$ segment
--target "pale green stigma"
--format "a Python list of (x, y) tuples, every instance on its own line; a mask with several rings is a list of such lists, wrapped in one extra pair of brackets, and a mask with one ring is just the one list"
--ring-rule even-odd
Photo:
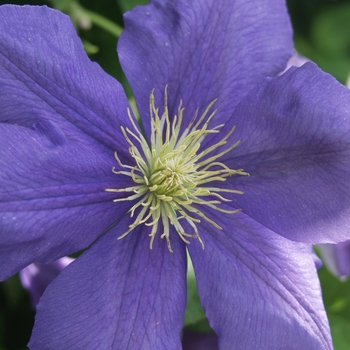
[[(115, 151), (115, 157), (122, 170), (111, 169), (115, 174), (130, 176), (135, 184), (131, 187), (119, 189), (107, 188), (107, 192), (128, 192), (132, 194), (124, 198), (115, 199), (114, 202), (138, 200), (129, 211), (132, 219), (137, 209), (136, 218), (127, 231), (122, 234), (118, 239), (123, 238), (139, 225), (144, 224), (150, 227), (150, 249), (161, 223), (164, 232), (159, 236), (166, 239), (169, 251), (172, 252), (170, 241), (170, 230), (171, 224), (185, 243), (189, 244), (188, 238), (197, 238), (201, 243), (204, 250), (204, 245), (198, 231), (197, 224), (204, 219), (218, 229), (222, 229), (216, 222), (209, 218), (200, 210), (201, 206), (206, 206), (221, 212), (231, 214), (240, 210), (226, 210), (218, 206), (223, 202), (228, 202), (228, 199), (219, 194), (224, 192), (242, 194), (242, 191), (207, 186), (211, 181), (225, 181), (227, 177), (234, 175), (248, 175), (243, 169), (233, 170), (217, 160), (237, 146), (239, 141), (217, 153), (218, 148), (224, 146), (231, 135), (234, 131), (234, 127), (218, 142), (203, 150), (199, 149), (203, 139), (210, 134), (219, 133), (224, 124), (209, 129), (209, 123), (217, 111), (210, 112), (216, 100), (211, 102), (198, 119), (198, 109), (186, 129), (180, 134), (184, 110), (181, 101), (178, 110), (178, 114), (174, 116), (172, 122), (169, 120), (167, 101), (167, 89), (165, 89), (163, 114), (159, 118), (159, 108), (155, 107), (153, 90), (150, 95), (151, 139), (149, 144), (136, 124), (128, 109), (128, 115), (135, 131), (121, 127), (124, 137), (130, 145), (129, 150), (130, 154), (135, 161), (134, 165), (123, 165)], [(192, 229), (193, 233), (185, 232), (182, 222), (187, 222)]]

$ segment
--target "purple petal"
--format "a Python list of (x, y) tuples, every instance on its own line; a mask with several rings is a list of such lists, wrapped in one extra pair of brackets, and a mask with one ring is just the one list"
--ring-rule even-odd
[(350, 112), (350, 91), (329, 75), (322, 72), (313, 63), (307, 63), (300, 68), (291, 68), (280, 77), (268, 80), (253, 89), (237, 108), (230, 123), (236, 125), (236, 130), (233, 135), (235, 140), (240, 138), (241, 142), (223, 162), (230, 167), (236, 169), (243, 168), (251, 176), (239, 176), (228, 178), (226, 186), (244, 191), (244, 195), (234, 195), (231, 205), (236, 208), (242, 208), (243, 212), (273, 231), (290, 239), (310, 243), (333, 243), (349, 239), (350, 197)]
[(287, 71), (290, 68), (294, 66), (296, 67), (300, 67), (306, 63), (311, 61), (298, 53), (296, 51), (293, 56), (288, 60), (287, 65), (285, 69), (278, 75), (281, 75)]
[(90, 61), (85, 52), (81, 42), (68, 16), (47, 7), (31, 6), (18, 6), (6, 5), (0, 7), (0, 99), (1, 103), (0, 114), (0, 122), (21, 125), (31, 128), (39, 122), (45, 122), (49, 120), (55, 125), (59, 125), (63, 134), (68, 138), (73, 133), (72, 137), (76, 138), (78, 134), (81, 140), (88, 138), (90, 143), (96, 141), (113, 151), (126, 145), (124, 138), (118, 137), (120, 133), (120, 124), (129, 124), (126, 111), (128, 104), (122, 87), (116, 80), (106, 74), (97, 64)]
[(323, 265), (322, 261), (315, 252), (313, 246), (309, 247), (311, 248), (311, 254), (312, 254), (316, 269), (320, 269)]
[(218, 336), (220, 349), (278, 349), (282, 348), (306, 350), (333, 349), (326, 315), (323, 306), (319, 283), (312, 255), (308, 245), (292, 242), (268, 230), (242, 213), (236, 213), (229, 221), (215, 220), (223, 227), (223, 231), (215, 232), (205, 224), (201, 225), (201, 236), (205, 245), (204, 251), (198, 243), (188, 245), (189, 251), (194, 265), (199, 295), (210, 324)]
[(127, 180), (112, 173), (112, 167), (115, 163), (113, 156), (100, 151), (97, 147), (90, 147), (79, 142), (67, 142), (62, 145), (54, 145), (49, 142), (45, 135), (21, 126), (0, 124), (0, 137), (5, 151), (1, 153), (0, 164), (0, 278), (6, 278), (34, 261), (49, 262), (87, 247), (106, 229), (122, 216), (129, 208), (128, 204), (113, 203), (112, 199), (116, 197), (115, 194), (106, 192), (106, 188), (125, 187)]
[(348, 277), (350, 274), (350, 241), (342, 242), (336, 244), (321, 244), (316, 246), (320, 252), (322, 259), (329, 270), (335, 275), (339, 277)]
[(36, 321), (29, 347), (35, 349), (49, 348), (58, 349), (181, 349), (180, 334), (183, 324), (184, 311), (186, 302), (186, 255), (183, 243), (176, 235), (172, 241), (173, 254), (169, 253), (164, 240), (156, 239), (152, 250), (149, 249), (149, 235), (141, 228), (137, 228), (126, 237), (120, 240), (116, 238), (127, 228), (128, 220), (119, 224), (117, 229), (113, 229), (100, 239), (87, 251), (66, 268), (47, 288), (37, 307)]
[(126, 187), (131, 181), (125, 177), (118, 177), (112, 173), (112, 168), (116, 163), (113, 152), (117, 149), (127, 153), (128, 145), (120, 130), (120, 123), (130, 125), (126, 114), (127, 100), (119, 83), (102, 71), (100, 67), (88, 59), (73, 26), (68, 17), (57, 11), (45, 7), (15, 6), (0, 6), (0, 137), (2, 144), (0, 163), (0, 278), (5, 278), (35, 261), (48, 262), (87, 247), (106, 229), (120, 218), (129, 209), (112, 202), (116, 195), (105, 192), (106, 188)]
[(47, 287), (59, 274), (62, 270), (74, 260), (74, 258), (64, 257), (49, 264), (35, 263), (32, 264), (23, 269), (19, 273), (20, 279), (23, 286), (29, 293), (31, 298), (32, 307), (35, 308), (41, 297)]
[(169, 109), (172, 116), (176, 111), (181, 98), (190, 121), (197, 107), (205, 109), (209, 103), (218, 97), (220, 106), (216, 118), (221, 122), (225, 122), (231, 115), (234, 108), (239, 101), (258, 81), (267, 76), (274, 75), (283, 70), (288, 59), (292, 54), (292, 37), (289, 19), (284, 1), (265, 1), (257, 3), (249, 0), (215, 0), (205, 1), (199, 0), (181, 1), (152, 1), (149, 5), (136, 8), (124, 16), (125, 29), (118, 43), (119, 58), (135, 95), (141, 118), (145, 118), (144, 128), (148, 129), (149, 94), (153, 88), (162, 93), (165, 85), (169, 84)]

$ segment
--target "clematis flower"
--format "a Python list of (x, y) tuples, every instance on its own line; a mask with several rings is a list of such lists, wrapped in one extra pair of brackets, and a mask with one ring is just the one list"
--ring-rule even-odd
[(330, 335), (310, 246), (316, 243), (335, 243), (349, 239), (349, 144), (349, 91), (310, 62), (273, 79), (285, 66), (292, 53), (291, 29), (284, 1), (217, 0), (213, 1), (175, 1), (153, 0), (149, 5), (136, 8), (125, 16), (125, 30), (118, 44), (119, 59), (134, 93), (144, 132), (139, 130), (120, 84), (88, 59), (69, 19), (61, 13), (45, 7), (0, 6), (0, 132), (1, 146), (0, 169), (0, 277), (5, 279), (33, 262), (48, 263), (77, 251), (86, 250), (48, 286), (37, 306), (37, 315), (29, 347), (35, 349), (179, 349), (186, 298), (186, 247), (193, 262), (201, 301), (211, 326), (217, 334), (219, 349), (332, 349)]

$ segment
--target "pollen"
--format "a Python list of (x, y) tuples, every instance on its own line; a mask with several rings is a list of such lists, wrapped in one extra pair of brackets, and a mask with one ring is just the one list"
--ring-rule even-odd
[(161, 239), (166, 238), (168, 250), (172, 252), (170, 236), (173, 227), (182, 240), (189, 245), (189, 238), (197, 238), (204, 249), (204, 244), (200, 236), (197, 226), (203, 219), (217, 229), (222, 229), (214, 220), (206, 216), (201, 210), (204, 206), (226, 214), (234, 214), (240, 209), (230, 210), (221, 208), (222, 203), (231, 201), (221, 193), (243, 194), (242, 191), (209, 186), (211, 182), (220, 181), (224, 182), (228, 177), (236, 175), (250, 175), (241, 169), (235, 170), (229, 168), (218, 160), (237, 146), (239, 141), (225, 148), (227, 141), (234, 131), (235, 126), (217, 142), (205, 149), (201, 149), (201, 143), (208, 135), (220, 133), (224, 124), (213, 127), (208, 127), (216, 112), (213, 108), (216, 100), (212, 101), (199, 117), (198, 108), (192, 119), (185, 129), (181, 132), (184, 110), (180, 101), (177, 114), (170, 120), (168, 112), (167, 91), (165, 87), (163, 112), (160, 117), (159, 108), (155, 107), (154, 90), (150, 95), (150, 107), (151, 133), (149, 142), (144, 137), (128, 109), (128, 115), (134, 129), (121, 127), (122, 132), (129, 145), (129, 152), (135, 164), (129, 165), (122, 164), (116, 151), (114, 156), (118, 164), (118, 169), (112, 168), (113, 173), (130, 177), (134, 183), (131, 187), (118, 189), (106, 188), (106, 192), (127, 193), (126, 197), (114, 199), (114, 202), (127, 201), (135, 202), (129, 211), (130, 217), (134, 220), (127, 230), (118, 239), (125, 237), (137, 226), (142, 225), (149, 227), (150, 245), (150, 250), (159, 231)]

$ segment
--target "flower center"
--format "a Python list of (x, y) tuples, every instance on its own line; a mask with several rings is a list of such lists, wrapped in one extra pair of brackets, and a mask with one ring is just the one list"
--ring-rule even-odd
[[(243, 169), (233, 170), (217, 160), (237, 146), (239, 141), (228, 147), (218, 152), (218, 149), (226, 144), (228, 139), (234, 131), (234, 127), (219, 141), (204, 150), (200, 150), (201, 143), (208, 134), (219, 133), (224, 124), (212, 128), (208, 127), (217, 110), (210, 112), (216, 100), (210, 103), (202, 115), (198, 119), (198, 110), (185, 130), (180, 133), (184, 109), (181, 102), (178, 108), (178, 114), (174, 116), (171, 123), (168, 113), (167, 98), (167, 89), (165, 89), (163, 114), (159, 117), (159, 109), (155, 107), (153, 90), (150, 95), (150, 106), (151, 130), (150, 145), (142, 134), (128, 110), (128, 115), (135, 131), (121, 127), (124, 136), (130, 146), (129, 151), (134, 161), (133, 165), (123, 165), (115, 151), (115, 157), (122, 170), (111, 169), (115, 174), (128, 176), (132, 178), (134, 186), (120, 189), (106, 188), (107, 192), (130, 192), (129, 196), (122, 198), (115, 199), (114, 202), (125, 201), (137, 201), (130, 209), (130, 217), (134, 217), (136, 211), (138, 211), (136, 218), (127, 231), (117, 238), (122, 239), (137, 226), (143, 224), (151, 227), (150, 234), (150, 249), (161, 223), (164, 232), (159, 236), (166, 239), (169, 251), (172, 252), (170, 240), (170, 229), (172, 225), (183, 241), (189, 244), (188, 238), (197, 238), (201, 243), (204, 250), (204, 245), (198, 231), (197, 224), (205, 220), (218, 229), (222, 229), (216, 222), (206, 216), (200, 209), (203, 205), (224, 213), (232, 214), (237, 212), (241, 209), (229, 210), (217, 206), (230, 200), (218, 194), (224, 192), (229, 193), (242, 194), (242, 191), (207, 186), (212, 181), (225, 181), (227, 177), (234, 175), (248, 175)], [(186, 232), (182, 222), (186, 222), (193, 233)]]

